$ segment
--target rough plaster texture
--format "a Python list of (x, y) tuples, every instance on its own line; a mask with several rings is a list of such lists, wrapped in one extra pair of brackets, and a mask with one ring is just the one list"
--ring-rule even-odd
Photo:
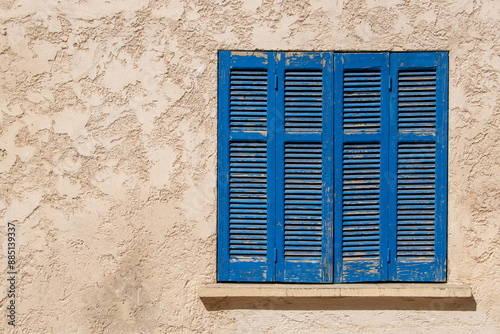
[[(5, 282), (7, 221), (17, 221), (19, 256), (17, 332), (24, 333), (140, 333), (180, 332), (245, 333), (353, 332), (398, 333), (500, 333), (500, 38), (500, 2), (496, 0), (401, 0), (247, 1), (169, 0), (75, 1), (0, 0), (0, 241), (2, 245), (1, 282)], [(320, 300), (274, 299), (203, 301), (197, 297), (197, 285), (215, 282), (216, 256), (216, 185), (217, 55), (218, 49), (327, 50), (450, 50), (449, 223), (449, 281), (470, 284), (475, 300), (463, 302), (454, 300), (362, 299)], [(12, 330), (6, 323), (7, 284), (0, 284), (0, 329)]]

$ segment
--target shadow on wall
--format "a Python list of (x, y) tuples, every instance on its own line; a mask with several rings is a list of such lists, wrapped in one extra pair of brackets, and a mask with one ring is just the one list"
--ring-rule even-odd
[(227, 297), (225, 298), (201, 298), (205, 308), (209, 311), (240, 309), (287, 310), (410, 310), (453, 311), (476, 311), (476, 302), (474, 298), (430, 298), (376, 297), (312, 298), (306, 298), (302, 297), (298, 298), (291, 297), (283, 298), (264, 298), (258, 297), (254, 298), (242, 297)]

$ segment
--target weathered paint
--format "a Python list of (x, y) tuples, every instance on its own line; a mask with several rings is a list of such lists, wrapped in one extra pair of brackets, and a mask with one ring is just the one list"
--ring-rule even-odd
[[(335, 53), (336, 66), (333, 72), (333, 53), (289, 52), (284, 55), (284, 66), (280, 61), (276, 65), (275, 105), (268, 110), (268, 120), (276, 125), (267, 129), (276, 136), (276, 151), (258, 155), (248, 147), (222, 166), (222, 174), (235, 170), (253, 172), (257, 165), (273, 165), (269, 179), (277, 182), (269, 188), (259, 178), (251, 177), (230, 182), (230, 198), (222, 189), (218, 201), (232, 201), (229, 217), (219, 211), (220, 238), (226, 238), (229, 229), (230, 249), (219, 248), (219, 261), (232, 263), (230, 258), (235, 255), (259, 256), (260, 261), (243, 261), (252, 269), (256, 264), (264, 270), (265, 243), (274, 245), (267, 257), (268, 268), (275, 266), (276, 276), (219, 276), (219, 281), (288, 282), (316, 282), (331, 283), (333, 265), (340, 269), (332, 276), (336, 283), (399, 281), (408, 282), (446, 281), (446, 229), (447, 221), (445, 196), (447, 183), (446, 156), (441, 155), (447, 148), (447, 106), (445, 101), (448, 82), (446, 52), (392, 53)], [(248, 132), (265, 127), (266, 117), (261, 115), (255, 122), (241, 122), (264, 112), (268, 106), (262, 95), (267, 84), (265, 75), (237, 69), (246, 59), (238, 58), (231, 70), (230, 96), (220, 94), (219, 99), (230, 98), (231, 121), (219, 125), (224, 132), (229, 129), (245, 142), (234, 142), (230, 135), (230, 146), (243, 145), (255, 146)], [(257, 211), (252, 202), (262, 197), (275, 209), (275, 219), (262, 220), (266, 212)], [(339, 195), (335, 201), (335, 221), (332, 212), (333, 185)], [(330, 130), (332, 117), (336, 117), (336, 132)], [(332, 237), (335, 237), (335, 261), (332, 256)], [(333, 151), (336, 159), (334, 180), (330, 177), (333, 173)], [(391, 90), (391, 76), (397, 79), (397, 85)], [(247, 199), (232, 199), (244, 193)], [(265, 189), (274, 189), (274, 195), (267, 194)], [(336, 78), (334, 90), (328, 83)], [(270, 233), (264, 235), (266, 223)], [(322, 67), (326, 59), (329, 68)], [(277, 58), (270, 52), (269, 58)], [(401, 66), (400, 58), (406, 59)]]
[[(331, 123), (333, 106), (332, 77), (333, 62), (332, 53), (288, 53), (279, 57), (269, 52), (267, 59), (279, 59), (275, 67), (268, 66), (264, 72), (250, 70), (261, 67), (261, 63), (255, 62), (253, 53), (248, 54), (249, 61), (239, 53), (223, 51), (222, 55), (229, 57), (231, 66), (221, 66), (220, 78), (230, 78), (219, 82), (224, 86), (219, 89), (220, 113), (225, 114), (228, 107), (230, 118), (219, 118), (219, 144), (222, 149), (219, 159), (219, 170), (230, 182), (219, 186), (219, 209), (218, 213), (219, 239), (218, 259), (221, 270), (218, 275), (219, 281), (286, 282), (333, 282), (332, 213), (332, 164), (333, 136)], [(265, 166), (267, 181), (264, 185), (262, 174), (256, 175)], [(258, 208), (254, 202), (267, 199), (267, 211), (261, 203)], [(257, 135), (261, 129), (267, 129), (268, 138)], [(229, 158), (224, 153), (227, 146), (231, 147)], [(264, 154), (264, 144), (267, 140), (267, 154)], [(267, 117), (262, 115), (267, 109)]]

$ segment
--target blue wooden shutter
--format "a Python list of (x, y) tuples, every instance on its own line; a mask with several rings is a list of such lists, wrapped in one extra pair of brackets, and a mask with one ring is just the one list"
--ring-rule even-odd
[(316, 283), (333, 281), (333, 218), (332, 214), (333, 204), (333, 181), (332, 177), (333, 157), (333, 121), (332, 117), (333, 59), (332, 53), (324, 53), (291, 52), (277, 54), (277, 72), (278, 90), (276, 127), (277, 231), (277, 273), (277, 281), (290, 282), (305, 282)]
[(391, 106), (390, 172), (391, 176), (390, 193), (390, 247), (392, 251), (390, 267), (390, 279), (397, 281), (446, 281), (447, 177), (447, 139), (448, 61), (446, 52), (421, 52), (417, 53), (391, 53), (391, 76), (394, 83)]
[(263, 52), (238, 52), (220, 51), (219, 57), (218, 179), (218, 281), (246, 281), (251, 282), (272, 281), (274, 277), (274, 175), (275, 171), (274, 166), (274, 102), (275, 98), (274, 75), (275, 69), (274, 58)]
[(368, 53), (364, 54), (335, 54), (335, 73), (334, 90), (335, 110), (334, 131), (335, 135), (334, 154), (335, 182), (335, 221), (334, 234), (335, 282), (359, 282), (382, 281), (387, 279), (387, 218), (388, 150), (389, 70), (389, 57), (387, 53)]

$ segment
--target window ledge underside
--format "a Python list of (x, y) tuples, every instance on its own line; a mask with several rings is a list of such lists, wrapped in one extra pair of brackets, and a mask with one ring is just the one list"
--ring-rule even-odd
[(200, 285), (198, 288), (198, 294), (200, 298), (224, 298), (228, 297), (269, 298), (325, 298), (348, 297), (386, 297), (433, 298), (472, 298), (472, 290), (470, 286), (458, 283), (390, 283), (356, 284), (302, 284), (298, 285), (284, 284), (245, 284), (223, 283)]

